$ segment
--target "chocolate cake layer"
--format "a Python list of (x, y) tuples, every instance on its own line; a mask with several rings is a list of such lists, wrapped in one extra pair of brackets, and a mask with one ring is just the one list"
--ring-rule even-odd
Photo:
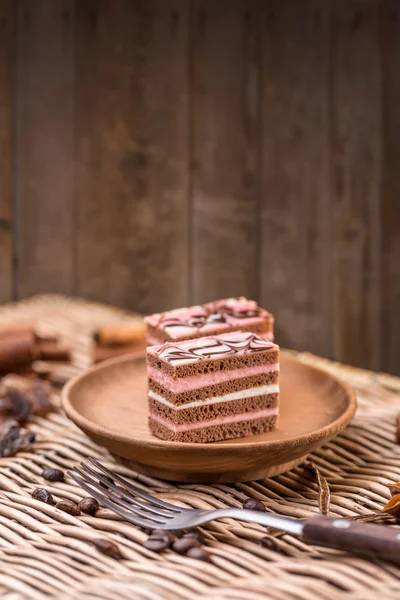
[(229, 425), (219, 425), (188, 431), (175, 431), (165, 426), (161, 423), (149, 417), (149, 427), (151, 432), (156, 436), (164, 440), (170, 441), (192, 443), (206, 443), (244, 437), (268, 432), (272, 430), (276, 427), (278, 416), (275, 415), (267, 417), (233, 423)]
[(274, 319), (271, 313), (262, 308), (254, 301), (241, 297), (220, 300), (200, 305), (176, 309), (162, 313), (153, 314), (145, 318), (148, 330), (148, 343), (150, 344), (193, 339), (225, 332), (236, 331), (251, 331), (273, 341), (273, 329)]
[(209, 404), (204, 403), (200, 406), (193, 406), (176, 410), (149, 396), (149, 405), (150, 415), (156, 415), (174, 425), (204, 421), (220, 417), (239, 414), (243, 414), (243, 420), (246, 420), (246, 413), (252, 413), (271, 408), (277, 408), (278, 404), (278, 392), (265, 395), (257, 396)]
[(278, 383), (279, 375), (279, 371), (272, 372), (248, 377), (243, 377), (191, 390), (175, 393), (163, 385), (152, 379), (149, 379), (149, 389), (169, 402), (177, 406), (196, 401), (206, 401), (209, 397), (221, 396), (245, 390), (259, 386), (269, 386)]

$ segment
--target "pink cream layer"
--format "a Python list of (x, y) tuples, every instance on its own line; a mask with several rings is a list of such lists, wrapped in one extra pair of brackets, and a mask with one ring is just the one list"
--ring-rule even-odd
[(245, 413), (227, 416), (205, 421), (179, 425), (173, 425), (168, 421), (150, 412), (150, 418), (158, 422), (164, 426), (172, 430), (176, 433), (198, 429), (208, 428), (209, 427), (234, 423), (264, 418), (271, 416), (278, 415), (279, 411), (278, 408), (271, 408), (250, 413)]
[(198, 375), (194, 375), (181, 378), (175, 379), (162, 371), (148, 365), (148, 378), (152, 379), (167, 389), (174, 393), (180, 393), (197, 389), (211, 385), (229, 381), (243, 377), (247, 377), (279, 371), (279, 363), (268, 365), (256, 365), (249, 367), (244, 367), (236, 369)]

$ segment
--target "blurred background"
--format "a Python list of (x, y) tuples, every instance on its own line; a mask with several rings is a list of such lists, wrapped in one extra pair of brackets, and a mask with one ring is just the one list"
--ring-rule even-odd
[(400, 1), (389, 0), (0, 0), (0, 303), (48, 291), (76, 295), (147, 313), (237, 294), (254, 298), (276, 315), (277, 341), (287, 347), (309, 351), (352, 364), (400, 374)]

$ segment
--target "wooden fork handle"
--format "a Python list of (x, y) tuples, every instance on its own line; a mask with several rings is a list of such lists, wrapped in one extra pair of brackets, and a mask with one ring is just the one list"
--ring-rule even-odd
[(303, 538), (307, 543), (341, 550), (375, 559), (386, 560), (400, 565), (400, 529), (380, 525), (365, 523), (359, 523), (343, 519), (334, 519), (320, 517), (306, 522), (303, 529)]

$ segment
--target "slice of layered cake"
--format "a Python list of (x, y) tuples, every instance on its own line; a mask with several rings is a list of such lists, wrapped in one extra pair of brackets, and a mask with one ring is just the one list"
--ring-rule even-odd
[(279, 346), (251, 332), (234, 332), (187, 341), (148, 347), (147, 356), (149, 387), (149, 426), (152, 433), (165, 440), (203, 443), (242, 437), (269, 431), (276, 426), (278, 415), (279, 389)]
[(258, 306), (257, 302), (241, 297), (220, 300), (201, 305), (176, 309), (167, 312), (151, 315), (145, 318), (147, 328), (149, 345), (192, 339), (232, 331), (251, 331), (266, 339), (273, 341), (273, 331), (274, 319), (271, 313)]

